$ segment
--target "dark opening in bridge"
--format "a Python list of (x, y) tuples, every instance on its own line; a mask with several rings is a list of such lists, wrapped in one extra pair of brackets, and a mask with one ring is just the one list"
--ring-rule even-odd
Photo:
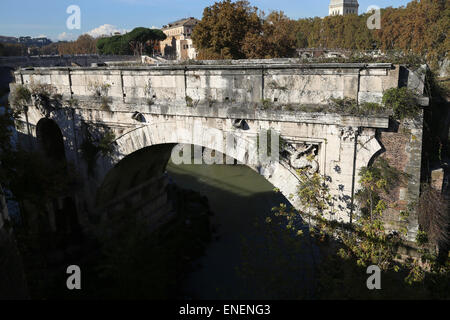
[(36, 129), (39, 146), (46, 156), (54, 160), (59, 160), (57, 161), (65, 160), (65, 156), (64, 143), (63, 136), (59, 127), (53, 120), (49, 119), (41, 119), (38, 123)]

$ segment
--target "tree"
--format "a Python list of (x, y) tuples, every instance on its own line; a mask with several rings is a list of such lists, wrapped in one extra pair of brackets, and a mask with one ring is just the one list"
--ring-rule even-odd
[(79, 36), (77, 40), (72, 42), (68, 42), (62, 43), (57, 44), (59, 54), (63, 55), (86, 54), (93, 54), (97, 53), (97, 41), (98, 40), (87, 34)]
[(380, 49), (385, 51), (392, 50), (424, 56), (433, 69), (438, 68), (438, 62), (446, 58), (450, 49), (450, 41), (447, 36), (450, 25), (450, 2), (445, 0), (413, 0), (405, 7), (395, 8), (389, 7), (382, 10), (382, 28), (378, 30), (370, 30), (367, 26), (367, 19), (371, 14), (336, 16), (308, 18), (295, 21), (289, 19), (281, 12), (272, 12), (267, 17), (255, 7), (251, 7), (247, 1), (232, 2), (228, 0), (224, 0), (204, 9), (202, 21), (194, 29), (193, 38), (194, 44), (198, 51), (198, 59), (229, 59), (290, 57), (295, 55), (295, 48), (328, 48), (356, 50), (369, 50)]
[[(134, 55), (143, 55), (144, 51), (149, 48), (153, 51), (156, 43), (166, 39), (166, 35), (162, 31), (157, 29), (137, 28), (125, 35), (133, 51)], [(152, 52), (147, 52), (148, 53), (154, 53)]]
[(27, 47), (22, 44), (16, 44), (7, 43), (3, 44), (0, 44), (0, 56), (22, 56), (27, 54)]
[(382, 10), (382, 28), (375, 31), (375, 37), (383, 50), (397, 50), (410, 51), (421, 54), (427, 55), (427, 60), (431, 63), (432, 67), (436, 67), (438, 60), (442, 60), (450, 50), (450, 41), (447, 36), (450, 25), (450, 5), (449, 1), (441, 0), (425, 0), (419, 1), (415, 0), (410, 2), (407, 6), (394, 9), (390, 7)]
[(126, 41), (122, 36), (114, 36), (110, 37), (106, 37), (98, 39), (97, 44), (98, 53), (102, 55), (127, 55), (131, 54), (131, 49), (129, 45)]
[(124, 35), (120, 35), (98, 39), (97, 48), (100, 54), (107, 55), (128, 55), (132, 54), (137, 55), (141, 55), (145, 53), (152, 54), (154, 49), (158, 42), (166, 39), (166, 35), (159, 29), (151, 29), (139, 27), (132, 30), (131, 32)]
[(75, 48), (77, 52), (88, 54), (89, 53), (96, 53), (97, 49), (96, 48), (96, 39), (95, 39), (91, 36), (87, 34), (84, 34), (79, 37), (75, 43)]
[(297, 48), (303, 48), (307, 47), (308, 43), (307, 37), (303, 32), (299, 31), (296, 35), (296, 37), (297, 43), (296, 41)]
[(243, 48), (245, 37), (249, 33), (257, 34), (261, 29), (261, 21), (256, 7), (251, 7), (248, 1), (240, 1), (232, 2), (228, 0), (214, 3), (212, 6), (205, 8), (202, 19), (193, 31), (192, 39), (194, 44), (198, 51), (198, 59), (241, 59), (246, 58)]
[(273, 10), (265, 19), (261, 19), (261, 25), (258, 32), (249, 31), (244, 39), (243, 50), (247, 58), (274, 58), (293, 57), (295, 53), (297, 39), (295, 29), (295, 21), (290, 20), (282, 11), (278, 12)]
[(44, 46), (43, 47), (38, 49), (39, 54), (42, 55), (55, 55), (59, 54), (59, 46), (62, 44), (58, 43), (51, 43), (51, 44)]

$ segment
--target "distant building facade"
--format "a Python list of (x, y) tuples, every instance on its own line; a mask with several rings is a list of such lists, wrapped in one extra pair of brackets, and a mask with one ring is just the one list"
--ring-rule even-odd
[(28, 36), (26, 37), (19, 37), (17, 42), (28, 46), (33, 46), (42, 47), (46, 45), (48, 45), (52, 43), (52, 41), (47, 38), (43, 37), (37, 38), (32, 38)]
[(195, 27), (199, 21), (192, 17), (176, 21), (167, 25), (168, 26), (163, 26), (162, 31), (166, 34), (167, 38), (166, 40), (160, 42), (160, 46), (161, 52), (164, 57), (168, 59), (175, 60), (179, 60), (196, 59), (197, 53), (193, 45), (191, 37), (193, 31)]
[(329, 7), (329, 14), (330, 16), (337, 15), (358, 14), (359, 5), (357, 0), (331, 0)]
[(25, 36), (17, 38), (15, 37), (10, 37), (0, 36), (0, 42), (2, 43), (17, 44), (22, 44), (26, 46), (42, 47), (50, 44), (53, 42), (49, 39), (44, 37), (34, 38), (33, 38), (29, 36)]

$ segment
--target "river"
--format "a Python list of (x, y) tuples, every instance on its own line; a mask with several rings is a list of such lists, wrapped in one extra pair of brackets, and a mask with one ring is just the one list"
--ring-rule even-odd
[(281, 203), (289, 203), (282, 195), (273, 191), (274, 187), (261, 176), (245, 166), (215, 165), (176, 165), (169, 163), (167, 170), (174, 183), (183, 188), (197, 191), (208, 198), (213, 213), (212, 222), (216, 230), (214, 240), (207, 249), (205, 256), (194, 262), (195, 270), (190, 274), (182, 285), (185, 299), (306, 299), (313, 297), (314, 287), (314, 274), (313, 269), (316, 253), (307, 237), (297, 238), (283, 230), (281, 227), (266, 223), (266, 218), (272, 216), (271, 209)]

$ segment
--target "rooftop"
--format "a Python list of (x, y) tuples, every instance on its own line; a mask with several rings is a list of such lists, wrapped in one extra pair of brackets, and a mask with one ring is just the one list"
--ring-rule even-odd
[(178, 20), (174, 22), (172, 22), (167, 25), (163, 26), (163, 29), (161, 30), (165, 30), (170, 29), (176, 27), (190, 25), (195, 25), (199, 22), (198, 21), (197, 19), (193, 17), (188, 17), (190, 18), (186, 18)]

